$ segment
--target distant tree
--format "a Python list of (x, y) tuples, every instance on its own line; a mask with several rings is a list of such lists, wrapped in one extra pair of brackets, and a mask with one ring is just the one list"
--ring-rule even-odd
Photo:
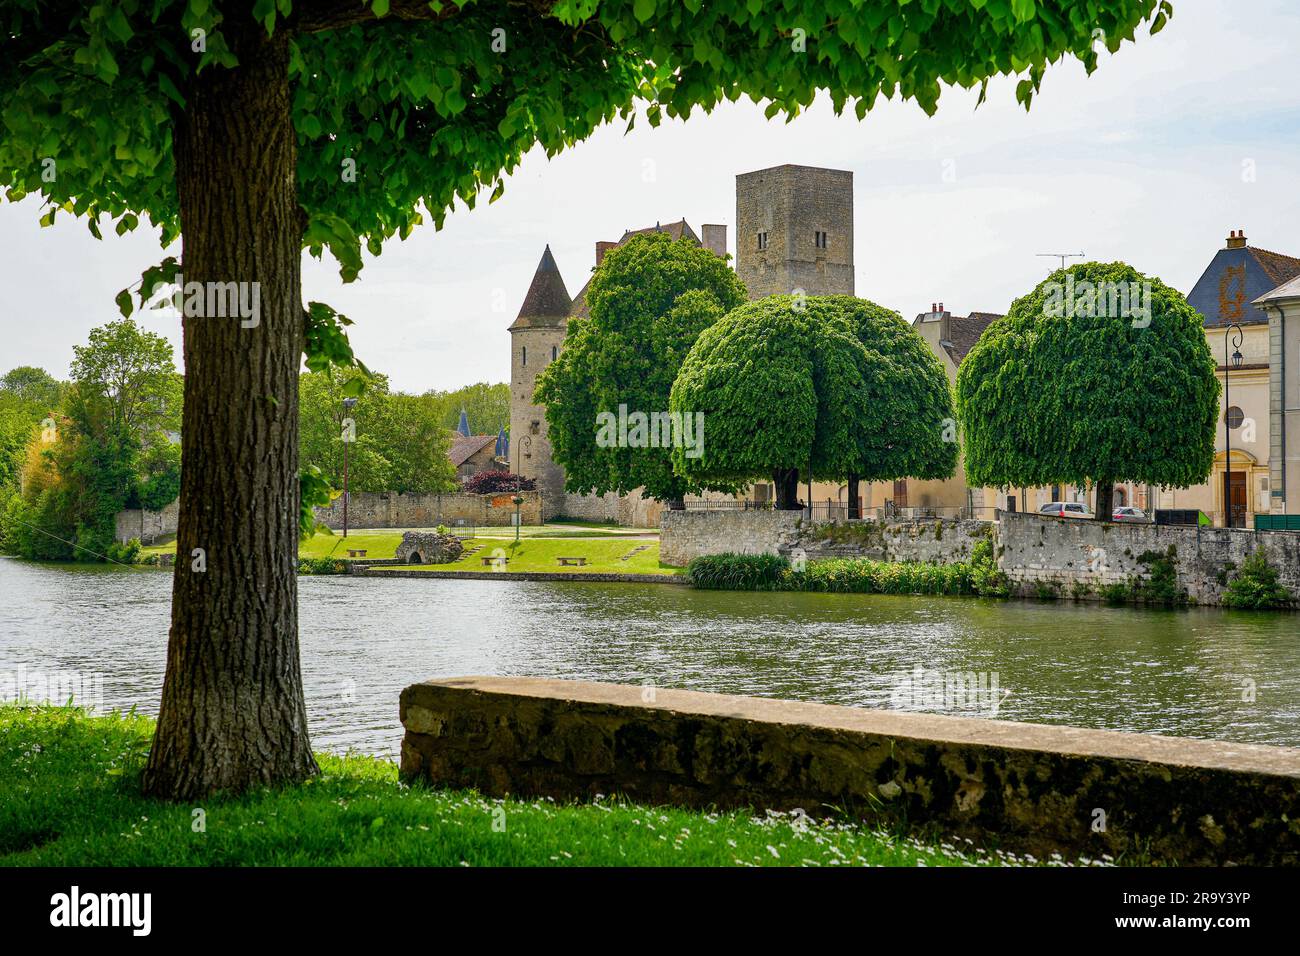
[(963, 433), (967, 483), (988, 486), (1096, 485), (1096, 519), (1112, 521), (1114, 483), (1130, 481), (1169, 487), (1186, 487), (1206, 480), (1213, 464), (1219, 385), (1201, 317), (1177, 291), (1123, 263), (1090, 262), (1057, 271), (1013, 303), (1007, 315), (991, 324), (960, 365), (957, 381), (957, 406)]
[(74, 347), (75, 356), (71, 369), (76, 402), (103, 404), (104, 427), (111, 430), (122, 429), (144, 445), (156, 440), (160, 431), (178, 431), (181, 423), (183, 383), (175, 368), (172, 347), (166, 339), (143, 329), (130, 319), (122, 319), (91, 330), (87, 345)]
[(555, 460), (566, 469), (566, 490), (584, 494), (627, 493), (643, 487), (647, 496), (681, 508), (684, 496), (706, 487), (674, 473), (670, 447), (650, 446), (649, 428), (643, 442), (611, 443), (603, 438), (598, 416), (667, 414), (669, 394), (679, 367), (700, 333), (745, 299), (746, 290), (725, 259), (689, 240), (675, 240), (661, 232), (632, 237), (625, 245), (608, 251), (591, 279), (586, 296), (590, 318), (570, 320), (563, 351), (540, 376), (535, 396), (546, 405), (548, 432)]
[(450, 391), (433, 391), (426, 394), (437, 403), (439, 419), (447, 430), (456, 430), (462, 408), (466, 412), (472, 434), (497, 434), (503, 427), (508, 433), (510, 422), (510, 386), (506, 383), (478, 383)]
[(315, 466), (333, 489), (344, 489), (344, 446), (347, 439), (348, 488), (354, 492), (440, 492), (455, 489), (455, 471), (447, 455), (451, 433), (442, 425), (439, 403), (431, 397), (390, 393), (386, 375), (371, 373), (366, 388), (349, 411), (343, 406), (352, 374), (331, 368), (320, 372), (303, 374), (300, 389), (300, 460), (304, 466)]
[(896, 314), (868, 302), (844, 296), (812, 297), (772, 296), (738, 307), (700, 336), (673, 385), (670, 408), (682, 414), (703, 414), (704, 454), (694, 458), (675, 448), (673, 458), (678, 471), (695, 480), (746, 482), (770, 478), (776, 487), (778, 508), (796, 508), (799, 479), (872, 480), (909, 477), (940, 478), (951, 475), (956, 463), (955, 434), (945, 434), (954, 419), (944, 372), (918, 335)]
[(20, 366), (11, 370), (0, 379), (0, 392), (6, 392), (29, 404), (40, 407), (45, 413), (57, 408), (60, 402), (63, 385), (43, 369), (31, 366)]

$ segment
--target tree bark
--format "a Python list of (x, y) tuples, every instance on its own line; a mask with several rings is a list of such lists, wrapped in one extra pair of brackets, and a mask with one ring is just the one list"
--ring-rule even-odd
[(778, 468), (773, 470), (773, 480), (776, 496), (776, 510), (797, 510), (799, 470), (795, 468), (784, 469)]
[(174, 150), (184, 247), (182, 275), (186, 283), (237, 282), (258, 290), (260, 311), (256, 318), (186, 315), (183, 322), (185, 373), (180, 506), (167, 667), (156, 733), (142, 780), (145, 793), (171, 799), (194, 799), (217, 791), (238, 792), (254, 786), (296, 783), (318, 772), (310, 746), (300, 668), (297, 621), (298, 381), (304, 338), (301, 297), (301, 241), (306, 222), (296, 195), (296, 136), (291, 123), (287, 33), (269, 37), (249, 18), (230, 17), (222, 30), (241, 64), (235, 69), (208, 67), (192, 81), (184, 117), (177, 121)]
[(849, 475), (847, 481), (848, 511), (848, 518), (852, 520), (861, 518), (859, 503), (859, 483), (860, 479), (858, 475)]
[(1105, 522), (1113, 521), (1114, 482), (1108, 479), (1096, 482), (1096, 505), (1095, 520)]

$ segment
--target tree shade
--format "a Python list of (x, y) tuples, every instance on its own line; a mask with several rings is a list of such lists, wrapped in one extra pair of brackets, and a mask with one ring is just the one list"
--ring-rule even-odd
[[(105, 214), (122, 234), (149, 218), (166, 244), (183, 235), (185, 281), (259, 289), (257, 324), (185, 315), (183, 458), (216, 466), (183, 470), (167, 670), (155, 739), (142, 779), (148, 793), (182, 799), (301, 779), (317, 772), (308, 735), (298, 655), (296, 553), (300, 514), (297, 384), (304, 350), (311, 370), (355, 361), (340, 317), (321, 303), (302, 304), (301, 251), (331, 249), (346, 280), (360, 273), (362, 245), (378, 255), (386, 238), (410, 234), (424, 210), (440, 225), (458, 198), (471, 207), (485, 187), (496, 197), (524, 153), (538, 145), (550, 156), (617, 117), (633, 121), (638, 100), (651, 124), (745, 96), (792, 117), (825, 89), (836, 107), (864, 116), (879, 96), (908, 98), (933, 113), (943, 83), (974, 87), (999, 74), (1020, 76), (1015, 96), (1027, 106), (1049, 63), (1069, 56), (1095, 68), (1099, 35), (1113, 52), (1147, 20), (1158, 31), (1173, 10), (1167, 0), (808, 0), (778, 4), (741, 0), (568, 0), (522, 3), (503, 0), (8, 0), (0, 77), (0, 186), (11, 200), (38, 193), (49, 202), (45, 222), (61, 212), (84, 217), (95, 235)], [(144, 276), (142, 294), (183, 267), (171, 258)]]
[(1181, 488), (1207, 480), (1213, 462), (1219, 386), (1201, 315), (1177, 291), (1125, 264), (1090, 262), (1054, 272), (987, 329), (959, 367), (956, 395), (964, 442), (966, 479), (973, 486), (1038, 486), (1058, 483), (1098, 487), (1097, 518), (1110, 521), (1113, 484), (1128, 481)]

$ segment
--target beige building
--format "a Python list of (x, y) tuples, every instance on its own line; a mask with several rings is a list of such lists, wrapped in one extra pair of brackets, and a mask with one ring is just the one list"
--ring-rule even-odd
[(1267, 317), (1269, 352), (1269, 491), (1272, 515), (1300, 515), (1300, 277), (1295, 277), (1254, 300), (1254, 306)]

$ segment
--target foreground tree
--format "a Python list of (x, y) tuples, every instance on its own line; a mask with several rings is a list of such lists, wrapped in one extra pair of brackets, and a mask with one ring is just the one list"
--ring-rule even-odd
[[(650, 123), (743, 96), (769, 101), (769, 114), (796, 114), (821, 90), (862, 117), (880, 95), (915, 99), (927, 112), (936, 109), (941, 81), (973, 88), (997, 74), (1023, 74), (1016, 96), (1027, 105), (1049, 63), (1070, 55), (1095, 68), (1097, 31), (1113, 52), (1147, 19), (1158, 30), (1171, 10), (1167, 1), (1001, 0), (797, 2), (594, 0), (432, 0), (7, 0), (0, 74), (0, 183), (12, 200), (34, 192), (48, 200), (47, 223), (61, 210), (86, 218), (93, 233), (107, 214), (124, 233), (148, 216), (166, 245), (183, 235), (183, 279), (260, 296), (257, 322), (186, 313), (184, 459), (212, 464), (184, 469), (167, 670), (155, 740), (143, 778), (146, 792), (180, 798), (304, 778), (316, 770), (309, 744), (298, 657), (295, 547), (300, 525), (296, 390), (302, 358), (349, 363), (352, 358), (333, 312), (301, 303), (300, 253), (329, 247), (349, 280), (361, 269), (361, 244), (377, 255), (386, 239), (415, 228), (423, 205), (440, 225), (458, 196), (470, 207), (485, 186), (496, 195), (524, 152), (538, 145), (552, 155), (644, 101)], [(178, 263), (165, 261), (141, 286), (174, 276)]]
[(966, 479), (973, 486), (1096, 485), (1096, 520), (1112, 521), (1114, 483), (1130, 481), (1169, 487), (1186, 487), (1206, 480), (1212, 467), (1219, 391), (1214, 362), (1204, 334), (1203, 320), (1180, 293), (1122, 263), (1091, 263), (1057, 271), (1013, 304), (1008, 314), (990, 325), (959, 367), (956, 393), (965, 449)]
[[(681, 363), (702, 331), (745, 300), (745, 287), (723, 258), (687, 239), (676, 240), (660, 232), (632, 237), (625, 245), (608, 251), (592, 278), (586, 295), (590, 318), (570, 320), (563, 350), (538, 379), (537, 401), (546, 405), (548, 430), (555, 460), (565, 467), (567, 491), (582, 494), (628, 493), (642, 487), (646, 496), (680, 509), (686, 494), (704, 491), (704, 487), (673, 472), (670, 442), (691, 440), (690, 424), (678, 422), (679, 435), (650, 416), (668, 411), (669, 394)], [(629, 416), (647, 416), (637, 433), (639, 418)]]
[(904, 477), (943, 478), (954, 472), (957, 454), (951, 400), (944, 371), (918, 335), (898, 315), (865, 300), (844, 296), (809, 297), (771, 296), (736, 309), (701, 335), (683, 364), (671, 392), (670, 409), (681, 414), (702, 414), (704, 425), (703, 454), (693, 458), (674, 448), (673, 461), (679, 472), (693, 480), (744, 483), (769, 476), (776, 488), (778, 509), (795, 509), (801, 472), (804, 480), (879, 480)]

